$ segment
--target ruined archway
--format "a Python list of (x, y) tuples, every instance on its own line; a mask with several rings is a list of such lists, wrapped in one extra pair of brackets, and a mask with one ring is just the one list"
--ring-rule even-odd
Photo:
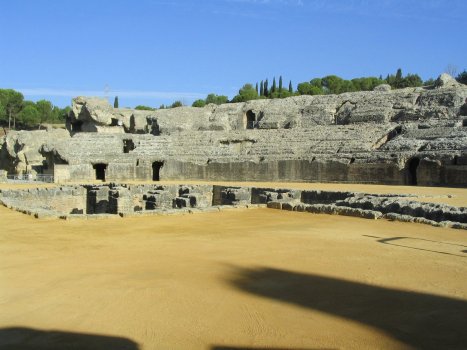
[(407, 179), (407, 184), (415, 186), (418, 182), (417, 176), (417, 172), (420, 161), (420, 159), (415, 157), (415, 158), (410, 159), (407, 163), (406, 169)]
[(105, 181), (106, 177), (106, 174), (107, 164), (101, 163), (96, 163), (98, 164), (94, 164), (93, 167), (95, 171), (95, 176), (96, 180), (98, 180)]
[(164, 164), (165, 163), (160, 161), (156, 161), (152, 163), (152, 180), (155, 181), (160, 181), (160, 171)]
[(256, 126), (256, 115), (252, 110), (248, 110), (246, 113), (246, 129), (254, 129)]

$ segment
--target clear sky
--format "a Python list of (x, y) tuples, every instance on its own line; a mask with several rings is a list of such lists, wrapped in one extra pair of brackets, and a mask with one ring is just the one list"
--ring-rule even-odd
[(133, 106), (140, 104), (154, 106), (180, 99), (187, 104), (212, 92), (233, 97), (243, 84), (282, 75), (286, 85), (290, 79), (295, 87), (301, 82), (333, 73), (347, 79), (364, 76), (385, 76), (401, 67), (404, 73), (417, 73), (424, 79), (438, 76), (449, 64), (461, 71), (467, 68), (467, 0), (167, 0), (0, 0), (0, 88), (13, 88), (23, 92), (26, 98), (34, 100), (45, 98), (60, 106), (69, 104), (72, 96), (85, 95), (119, 96), (120, 106)]

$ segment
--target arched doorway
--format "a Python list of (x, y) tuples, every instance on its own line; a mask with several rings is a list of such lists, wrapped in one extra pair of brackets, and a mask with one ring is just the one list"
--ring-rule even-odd
[(248, 110), (246, 113), (246, 128), (249, 129), (254, 129), (256, 126), (256, 115), (252, 110)]
[(160, 171), (164, 164), (165, 163), (160, 161), (156, 161), (152, 163), (152, 169), (153, 173), (152, 180), (155, 181), (160, 181)]
[(417, 170), (420, 162), (420, 158), (413, 158), (408, 161), (406, 169), (407, 171), (407, 184), (410, 185), (417, 185)]
[(96, 163), (98, 164), (94, 164), (93, 167), (95, 170), (95, 174), (96, 180), (98, 180), (105, 181), (106, 175), (107, 164), (101, 163)]

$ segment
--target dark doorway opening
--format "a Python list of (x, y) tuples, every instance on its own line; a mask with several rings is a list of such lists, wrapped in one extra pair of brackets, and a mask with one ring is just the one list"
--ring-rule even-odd
[(79, 121), (76, 121), (72, 123), (71, 124), (71, 131), (74, 133), (83, 131), (82, 130), (82, 128), (83, 122), (78, 120)]
[(106, 174), (107, 164), (101, 163), (97, 163), (99, 164), (94, 164), (93, 167), (95, 170), (96, 180), (100, 180), (105, 181), (106, 177)]
[(256, 115), (252, 110), (248, 110), (246, 113), (246, 117), (247, 121), (246, 128), (249, 129), (254, 129), (256, 126)]
[(128, 153), (136, 148), (135, 147), (133, 140), (129, 139), (124, 139), (123, 142), (123, 151), (124, 153)]
[(407, 169), (407, 181), (408, 185), (417, 185), (417, 169), (421, 160), (418, 158), (413, 158), (408, 162)]
[(153, 172), (153, 176), (152, 177), (153, 181), (159, 181), (160, 179), (160, 171), (164, 164), (164, 162), (156, 161), (157, 162), (153, 162), (152, 167)]

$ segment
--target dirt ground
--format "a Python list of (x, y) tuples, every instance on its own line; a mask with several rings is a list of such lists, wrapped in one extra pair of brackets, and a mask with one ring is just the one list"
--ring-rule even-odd
[[(426, 225), (282, 211), (270, 209), (240, 209), (214, 213), (70, 221), (40, 220), (0, 207), (0, 349), (208, 349), (213, 350), (244, 349), (465, 349), (467, 342), (467, 231), (431, 227)], [(465, 190), (434, 188), (431, 195), (440, 196), (453, 195), (461, 202), (466, 203)], [(412, 194), (415, 188), (405, 187)]]

